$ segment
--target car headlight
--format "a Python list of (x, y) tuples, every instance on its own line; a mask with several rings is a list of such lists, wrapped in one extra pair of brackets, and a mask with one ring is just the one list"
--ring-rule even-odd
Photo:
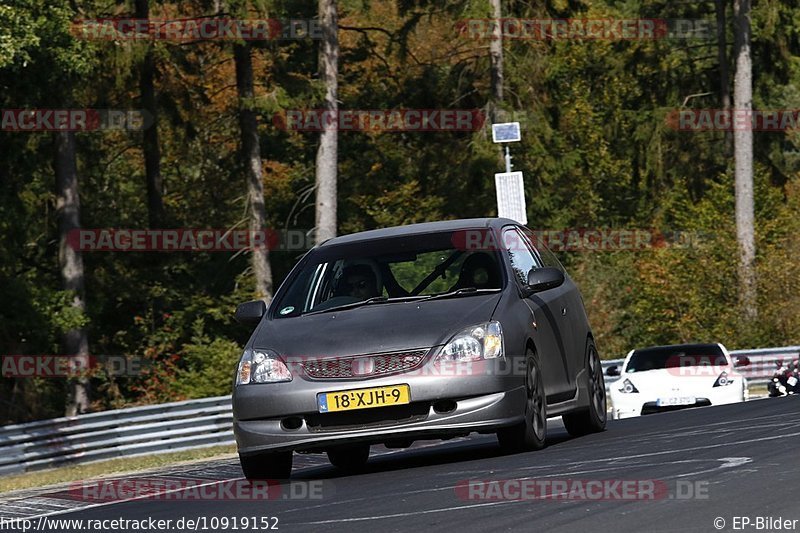
[(500, 323), (495, 320), (487, 323), (467, 328), (456, 335), (449, 341), (441, 351), (436, 360), (438, 362), (446, 361), (465, 362), (502, 357), (504, 352), (502, 329)]
[(236, 385), (245, 385), (251, 383), (266, 383), (287, 382), (292, 380), (292, 375), (285, 363), (279, 359), (277, 355), (265, 351), (246, 349), (243, 354), (239, 364), (236, 379)]
[(639, 391), (638, 390), (630, 380), (626, 378), (623, 382), (622, 384), (622, 388), (618, 389), (620, 392), (625, 393), (638, 393)]
[(733, 379), (729, 378), (727, 372), (723, 371), (717, 379), (713, 385), (713, 387), (717, 387), (730, 385), (733, 383)]

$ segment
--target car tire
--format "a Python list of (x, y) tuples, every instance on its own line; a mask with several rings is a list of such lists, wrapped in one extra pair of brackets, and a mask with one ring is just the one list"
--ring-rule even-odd
[(588, 339), (587, 344), (585, 363), (586, 374), (588, 380), (587, 387), (589, 395), (589, 406), (581, 411), (563, 415), (562, 419), (567, 432), (573, 436), (580, 436), (605, 430), (607, 419), (607, 399), (602, 367), (599, 356), (592, 339)]
[(249, 480), (281, 480), (288, 479), (292, 470), (293, 456), (293, 452), (290, 451), (286, 452), (275, 452), (244, 456), (240, 455), (240, 463), (245, 477)]
[(544, 448), (546, 442), (547, 426), (547, 410), (544, 383), (537, 357), (533, 351), (529, 349), (526, 354), (526, 369), (525, 380), (526, 400), (523, 414), (524, 420), (516, 425), (500, 429), (497, 433), (498, 442), (505, 453), (516, 453), (526, 451), (538, 450)]
[(358, 444), (338, 447), (327, 450), (327, 455), (329, 460), (332, 465), (346, 472), (357, 472), (364, 468), (368, 461), (370, 450), (369, 444)]

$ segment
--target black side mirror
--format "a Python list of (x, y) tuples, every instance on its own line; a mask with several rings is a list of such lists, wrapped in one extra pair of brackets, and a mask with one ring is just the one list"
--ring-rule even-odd
[(254, 325), (258, 323), (266, 312), (266, 304), (261, 300), (257, 300), (244, 303), (238, 305), (235, 314), (236, 321), (242, 324), (250, 324)]
[(547, 268), (533, 269), (528, 273), (527, 288), (530, 294), (555, 288), (561, 286), (565, 281), (565, 277), (563, 272), (557, 268), (553, 267), (545, 267)]
[(608, 367), (606, 371), (606, 375), (609, 376), (620, 376), (620, 371), (618, 366), (617, 365), (613, 365), (609, 367)]
[(745, 356), (738, 356), (735, 361), (734, 363), (734, 367), (743, 367), (748, 366), (752, 363), (751, 362), (749, 358)]

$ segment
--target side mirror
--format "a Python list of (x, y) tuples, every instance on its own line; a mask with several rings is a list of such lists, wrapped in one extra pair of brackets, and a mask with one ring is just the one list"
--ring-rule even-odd
[(254, 325), (258, 323), (266, 312), (266, 306), (264, 302), (259, 300), (239, 304), (235, 312), (235, 320), (242, 324), (250, 324)]
[(561, 286), (565, 281), (565, 277), (563, 272), (557, 268), (553, 267), (545, 267), (547, 268), (533, 269), (528, 273), (527, 284), (527, 289), (530, 294), (555, 288)]
[(752, 363), (751, 362), (749, 358), (745, 356), (738, 356), (735, 361), (734, 363), (734, 367), (738, 368), (739, 367), (743, 367), (748, 366)]
[(620, 370), (618, 366), (616, 365), (611, 365), (613, 366), (608, 367), (606, 371), (606, 375), (609, 376), (620, 376)]

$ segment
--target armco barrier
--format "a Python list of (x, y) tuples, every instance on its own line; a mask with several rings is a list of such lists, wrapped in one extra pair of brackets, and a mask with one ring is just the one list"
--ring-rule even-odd
[(4, 475), (70, 464), (82, 463), (120, 457), (177, 451), (201, 447), (233, 443), (231, 401), (230, 396), (217, 397), (149, 406), (129, 408), (0, 427), (0, 475)]
[[(231, 401), (230, 395), (141, 407), (136, 407), (0, 427), (0, 476), (70, 464), (83, 463), (107, 459), (184, 450), (216, 445), (233, 444)], [(732, 357), (747, 356), (752, 364), (738, 369), (748, 378), (750, 384), (765, 383), (772, 374), (777, 360), (788, 362), (800, 357), (800, 346), (732, 351)], [(623, 359), (602, 361), (605, 371), (612, 365), (622, 365)], [(616, 378), (608, 376), (606, 383), (612, 383)]]

